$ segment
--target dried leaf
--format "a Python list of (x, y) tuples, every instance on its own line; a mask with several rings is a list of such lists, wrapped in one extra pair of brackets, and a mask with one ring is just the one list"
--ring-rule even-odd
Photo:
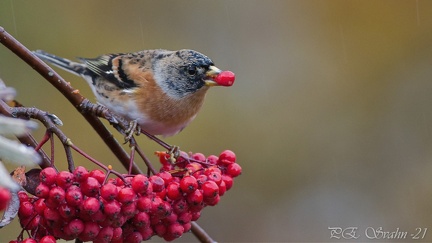
[(4, 212), (3, 216), (0, 222), (0, 228), (1, 228), (11, 223), (12, 221), (16, 216), (17, 215), (20, 203), (18, 195), (18, 191), (11, 191), (11, 199), (8, 205), (8, 206)]
[(35, 192), (36, 188), (40, 183), (39, 175), (41, 171), (41, 169), (34, 168), (36, 169), (32, 169), (26, 173), (25, 172), (26, 182), (27, 182), (23, 187), (26, 191), (33, 195), (35, 195)]

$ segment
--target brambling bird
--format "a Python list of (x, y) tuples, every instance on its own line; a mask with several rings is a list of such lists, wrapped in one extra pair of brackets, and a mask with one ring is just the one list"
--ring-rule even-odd
[(156, 50), (148, 50), (132, 53), (124, 53), (103, 55), (93, 59), (79, 58), (81, 63), (75, 62), (38, 50), (34, 52), (36, 56), (76, 75), (83, 77), (89, 84), (98, 102), (119, 115), (138, 124), (140, 128), (153, 135), (171, 136), (176, 134), (186, 127), (196, 116), (202, 105), (207, 91), (212, 86), (231, 86), (235, 79), (234, 73), (227, 71), (222, 71), (215, 66), (210, 58), (196, 51), (186, 49), (175, 51), (158, 49)]

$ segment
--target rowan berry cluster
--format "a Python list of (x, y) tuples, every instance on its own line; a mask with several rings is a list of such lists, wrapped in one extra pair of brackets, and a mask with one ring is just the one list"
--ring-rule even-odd
[(14, 242), (30, 242), (49, 243), (54, 242), (58, 239), (100, 242), (140, 242), (157, 235), (168, 241), (174, 240), (191, 229), (191, 221), (196, 221), (200, 216), (202, 209), (206, 206), (213, 206), (217, 204), (223, 194), (233, 186), (233, 178), (241, 174), (241, 168), (236, 162), (236, 158), (233, 152), (226, 150), (218, 156), (210, 156), (206, 158), (203, 154), (197, 153), (190, 156), (183, 154), (174, 161), (169, 153), (161, 152), (157, 153), (162, 164), (161, 172), (148, 177), (144, 175), (128, 175), (123, 177), (107, 178), (106, 174), (100, 170), (89, 171), (80, 165), (72, 172), (65, 171), (57, 172), (54, 168), (49, 167), (42, 170), (39, 176), (40, 182), (35, 191), (35, 197), (23, 192), (19, 192), (20, 204), (18, 214), (22, 228), (30, 232), (31, 237), (22, 241), (10, 241)]

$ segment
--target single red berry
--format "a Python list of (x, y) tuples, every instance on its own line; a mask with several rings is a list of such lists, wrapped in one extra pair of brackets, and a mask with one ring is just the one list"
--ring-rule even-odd
[(47, 236), (42, 237), (40, 241), (38, 242), (41, 243), (56, 243), (56, 240), (54, 236), (50, 235), (45, 235)]
[(69, 188), (67, 187), (71, 186), (75, 179), (74, 175), (71, 172), (67, 171), (62, 171), (58, 173), (56, 177), (56, 184), (64, 189)]
[(118, 190), (117, 186), (111, 183), (108, 183), (104, 185), (100, 188), (100, 196), (104, 199), (108, 201), (114, 200), (117, 196), (118, 194)]
[(161, 190), (163, 191), (157, 192), (156, 191), (155, 195), (161, 198), (165, 198), (166, 196), (166, 189)]
[(98, 180), (99, 183), (102, 184), (104, 183), (106, 175), (105, 174), (102, 170), (96, 169), (91, 171), (90, 170), (89, 176), (92, 177), (93, 177)]
[(193, 162), (188, 164), (184, 167), (188, 170), (188, 172), (191, 174), (195, 176), (199, 175), (202, 169), (202, 165), (201, 164), (196, 162)]
[(36, 212), (40, 215), (42, 215), (45, 208), (46, 208), (45, 199), (41, 198), (37, 200), (34, 204), (34, 208)]
[(18, 211), (19, 216), (22, 218), (26, 218), (32, 216), (35, 212), (35, 211), (34, 207), (32, 203), (28, 201), (23, 201), (25, 202), (20, 203)]
[(37, 241), (36, 240), (31, 238), (26, 238), (28, 239), (25, 239), (21, 242), (24, 243), (37, 243)]
[(197, 212), (191, 212), (192, 216), (192, 221), (196, 221), (200, 218), (201, 214), (201, 212), (199, 211), (195, 211)]
[(191, 213), (198, 212), (202, 211), (203, 209), (206, 205), (205, 206), (204, 202), (199, 203), (201, 204), (191, 205), (190, 204), (189, 210)]
[(235, 153), (230, 150), (224, 150), (219, 156), (218, 164), (224, 166), (229, 165), (227, 164), (235, 163), (236, 161), (236, 157)]
[(152, 185), (153, 189), (153, 192), (160, 192), (165, 188), (165, 184), (164, 180), (160, 177), (156, 175), (154, 175), (150, 177), (149, 180)]
[(192, 159), (203, 162), (205, 162), (206, 158), (204, 154), (200, 153), (195, 153), (192, 155)]
[(57, 173), (56, 169), (52, 167), (47, 167), (40, 172), (39, 177), (41, 182), (48, 186), (50, 186), (55, 183), (56, 179)]
[(187, 193), (191, 193), (195, 191), (198, 187), (198, 184), (196, 178), (193, 176), (186, 176), (182, 178), (180, 182), (180, 188), (183, 192)]
[(115, 200), (114, 200), (107, 202), (103, 203), (103, 211), (106, 216), (112, 219), (118, 217), (121, 211), (121, 206), (119, 202)]
[(93, 221), (98, 222), (101, 226), (102, 222), (109, 221), (105, 219), (107, 219), (107, 216), (100, 210), (98, 211), (93, 215), (91, 217)]
[(115, 227), (117, 228), (113, 228), (113, 234), (112, 241), (116, 241), (122, 239), (123, 231), (121, 227)]
[(143, 241), (143, 237), (140, 232), (136, 231), (133, 232), (127, 236), (126, 237), (124, 241), (124, 242), (133, 243), (139, 243)]
[(84, 221), (84, 229), (78, 238), (83, 241), (90, 241), (94, 240), (99, 233), (100, 229), (100, 226), (95, 222), (90, 221), (86, 221), (85, 223)]
[(182, 225), (184, 228), (184, 233), (186, 233), (190, 231), (192, 226), (191, 222), (186, 223), (182, 224)]
[(167, 165), (171, 163), (169, 160), (170, 156), (167, 152), (163, 151), (158, 151), (154, 153), (159, 157), (160, 164), (161, 163), (163, 165)]
[(122, 205), (121, 209), (121, 213), (128, 219), (132, 218), (138, 211), (136, 207), (136, 202), (132, 202), (132, 203)]
[(168, 165), (163, 165), (160, 169), (161, 173), (163, 171), (170, 171), (175, 169), (176, 168), (172, 165), (170, 164)]
[(232, 86), (234, 83), (235, 79), (235, 75), (233, 72), (229, 71), (222, 71), (222, 72), (218, 74), (214, 80), (218, 85), (225, 86)]
[(69, 220), (75, 217), (76, 215), (76, 209), (73, 207), (69, 206), (69, 204), (62, 204), (58, 207), (58, 211), (61, 217), (67, 220)]
[(65, 200), (65, 192), (62, 187), (56, 186), (52, 188), (51, 189), (49, 193), (49, 199), (53, 200), (55, 202), (59, 203), (63, 203)]
[(40, 224), (41, 218), (41, 216), (39, 215), (34, 216), (36, 217), (32, 217), (30, 218), (31, 220), (29, 224), (27, 224), (25, 229), (28, 230), (34, 230), (38, 228)]
[(42, 239), (40, 239), (39, 243), (56, 243), (57, 241), (54, 236), (50, 235), (45, 235), (47, 236), (42, 237)]
[(173, 179), (172, 174), (168, 172), (164, 171), (165, 172), (161, 172), (156, 175), (163, 179), (165, 188)]
[(242, 170), (241, 166), (237, 163), (231, 163), (233, 164), (229, 164), (227, 168), (227, 174), (234, 178), (235, 177), (239, 176), (241, 174)]
[(127, 204), (131, 203), (135, 200), (136, 196), (136, 194), (132, 188), (126, 187), (124, 188), (122, 188), (119, 192), (116, 199), (121, 203), (123, 204)]
[(78, 182), (83, 182), (88, 178), (89, 174), (88, 170), (84, 167), (82, 166), (77, 166), (73, 172), (74, 176), (75, 176), (75, 180)]
[(166, 233), (167, 229), (167, 226), (161, 223), (159, 223), (153, 226), (155, 232), (159, 237), (163, 237)]
[(137, 199), (137, 209), (140, 211), (145, 212), (149, 212), (151, 209), (152, 201), (150, 197), (146, 196), (142, 196)]
[(209, 177), (207, 178), (211, 181), (214, 181), (217, 185), (221, 185), (220, 184), (222, 180), (222, 176), (221, 173), (213, 170), (209, 170), (208, 172), (207, 170), (205, 174)]
[(227, 175), (223, 174), (225, 175), (222, 175), (222, 179), (225, 183), (227, 192), (232, 186), (233, 184), (233, 178), (231, 176)]
[(184, 230), (183, 226), (179, 223), (175, 223), (170, 225), (167, 227), (167, 235), (174, 238), (178, 238), (183, 234)]
[(172, 214), (173, 210), (170, 203), (167, 201), (163, 201), (161, 205), (158, 209), (158, 211), (156, 215), (156, 217), (160, 219), (164, 219), (170, 215)]
[(132, 222), (135, 227), (139, 228), (144, 227), (148, 227), (150, 224), (150, 218), (148, 214), (144, 212), (139, 212), (132, 218)]
[(99, 200), (93, 197), (88, 197), (88, 198), (84, 200), (81, 206), (81, 209), (89, 215), (93, 215), (94, 214), (100, 209), (100, 205)]
[(73, 189), (71, 190), (72, 187), (71, 187), (67, 190), (66, 194), (65, 199), (68, 205), (74, 207), (78, 206), (82, 203), (83, 199), (83, 197), (82, 193), (80, 189)]
[(185, 213), (180, 214), (177, 219), (179, 223), (183, 224), (188, 223), (190, 223), (192, 219), (192, 213), (188, 212), (183, 212)]
[(83, 182), (81, 182), (81, 188), (83, 195), (90, 197), (96, 196), (98, 193), (101, 185), (98, 181), (98, 180), (93, 177), (89, 177)]
[(48, 208), (45, 208), (43, 215), (45, 219), (51, 221), (55, 222), (59, 222), (59, 221), (61, 218), (59, 212), (57, 210), (53, 209), (46, 207)]
[(187, 202), (191, 205), (198, 205), (202, 203), (203, 201), (203, 195), (201, 191), (200, 190), (196, 190), (193, 192), (188, 194), (186, 198)]
[(219, 195), (222, 196), (225, 194), (226, 190), (227, 190), (226, 185), (224, 180), (223, 179), (219, 185)]
[(179, 199), (181, 200), (176, 200), (178, 201), (173, 202), (173, 210), (176, 214), (180, 214), (188, 211), (188, 205), (185, 199)]
[(180, 184), (176, 182), (171, 182), (167, 187), (166, 191), (166, 195), (169, 199), (174, 200), (180, 199), (182, 196), (180, 189)]
[(42, 183), (38, 185), (35, 190), (35, 196), (42, 198), (47, 198), (49, 195), (50, 189), (46, 184)]
[(213, 172), (220, 173), (218, 174), (223, 174), (221, 169), (216, 165), (214, 165), (209, 167), (205, 170), (205, 174), (208, 175)]
[(179, 155), (176, 159), (175, 165), (179, 167), (180, 168), (185, 168), (185, 167), (189, 162), (189, 156), (186, 152), (182, 151), (180, 151), (180, 157)]
[(143, 242), (144, 241), (149, 240), (155, 233), (151, 227), (144, 227), (142, 228), (138, 228), (138, 232), (141, 234)]
[(114, 227), (120, 227), (124, 226), (124, 225), (128, 219), (123, 215), (120, 215), (120, 216), (112, 220), (111, 226)]
[[(7, 205), (8, 205), (11, 198), (11, 194), (10, 191), (2, 187), (0, 187), (0, 211), (6, 209)], [(22, 199), (23, 196), (20, 197), (20, 202), (24, 202), (25, 200), (24, 198)], [(28, 201), (28, 197), (26, 193), (24, 193), (27, 197), (27, 201)]]
[(143, 194), (146, 193), (148, 187), (150, 182), (149, 181), (149, 180), (145, 175), (139, 174), (135, 176), (134, 176), (131, 183), (132, 189), (137, 193)]
[[(9, 190), (6, 189), (2, 187), (0, 187), (0, 203), (3, 200), (9, 200), (11, 195), (9, 191)], [(20, 202), (29, 201), (29, 197), (27, 193), (24, 191), (20, 191), (17, 193)], [(8, 195), (9, 195), (9, 199), (8, 199)]]
[(219, 157), (215, 155), (211, 155), (207, 157), (207, 163), (214, 165), (216, 165), (219, 159)]
[(75, 236), (77, 236), (83, 232), (85, 226), (83, 221), (79, 219), (73, 219), (68, 223), (67, 227), (71, 233)]
[(217, 196), (219, 196), (219, 188), (217, 184), (213, 181), (206, 181), (201, 187), (203, 195), (205, 199), (208, 198), (213, 198)]
[(169, 215), (162, 219), (161, 218), (161, 222), (167, 225), (170, 224), (177, 222), (178, 218), (178, 216), (175, 212), (171, 212)]
[(48, 197), (47, 199), (46, 197), (45, 204), (48, 208), (54, 209), (58, 209), (57, 208), (59, 205), (59, 203), (53, 199)]
[(207, 175), (203, 174), (199, 174), (201, 175), (195, 176), (197, 180), (198, 186), (199, 187), (205, 182), (209, 179), (208, 178)]
[(105, 226), (107, 227), (104, 227), (100, 230), (98, 236), (97, 234), (95, 241), (93, 242), (103, 242), (110, 243), (113, 236), (114, 231), (113, 227), (109, 226)]
[(220, 196), (218, 195), (214, 196), (216, 197), (210, 198), (205, 198), (204, 201), (207, 205), (211, 206), (215, 206), (220, 200)]

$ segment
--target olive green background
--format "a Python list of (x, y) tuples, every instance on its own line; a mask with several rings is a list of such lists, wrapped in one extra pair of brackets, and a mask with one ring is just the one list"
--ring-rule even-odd
[[(235, 71), (237, 79), (233, 87), (212, 87), (198, 117), (183, 132), (165, 141), (181, 146), (181, 150), (217, 154), (226, 149), (234, 150), (244, 171), (217, 206), (205, 208), (198, 223), (218, 242), (321, 241), (342, 241), (331, 237), (329, 227), (358, 227), (356, 242), (370, 241), (365, 234), (366, 227), (383, 227), (383, 231), (408, 231), (407, 241), (412, 241), (410, 234), (415, 233), (417, 227), (432, 229), (432, 2), (427, 0), (376, 0), (362, 1), (340, 0), (256, 1), (250, 0), (200, 1), (39, 1), (0, 0), (0, 25), (30, 49), (40, 49), (68, 58), (97, 56), (104, 53), (127, 52), (156, 48), (173, 49), (191, 48), (209, 55), (220, 69)], [(0, 47), (0, 78), (18, 91), (17, 99), (28, 106), (34, 106), (58, 115), (64, 123), (62, 129), (73, 142), (92, 156), (124, 172), (120, 164), (78, 112), (52, 87), (34, 71), (4, 47)], [(94, 100), (90, 90), (81, 78), (59, 71), (82, 94)], [(0, 230), (0, 242), (7, 242), (20, 232), (15, 221), (12, 226)], [(155, 162), (153, 151), (162, 149), (141, 135), (138, 142)], [(62, 147), (56, 144), (56, 166), (67, 169)], [(96, 168), (78, 155), (74, 155), (77, 164)], [(185, 234), (178, 242), (196, 241), (192, 234)], [(432, 232), (427, 232), (424, 241), (432, 241)], [(40, 139), (44, 132), (41, 127), (35, 134)], [(151, 241), (162, 241), (155, 236)]]

